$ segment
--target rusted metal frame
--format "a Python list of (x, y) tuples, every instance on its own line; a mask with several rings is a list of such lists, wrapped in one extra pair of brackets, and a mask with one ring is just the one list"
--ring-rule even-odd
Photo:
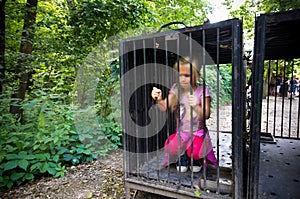
[(131, 188), (146, 192), (152, 193), (165, 196), (174, 198), (187, 199), (193, 199), (197, 198), (206, 199), (229, 199), (232, 198), (228, 195), (213, 194), (213, 193), (200, 192), (201, 194), (200, 196), (196, 196), (192, 190), (192, 189), (187, 188), (177, 189), (176, 187), (172, 186), (166, 186), (149, 182), (144, 182), (130, 178), (131, 179), (127, 179), (126, 184), (125, 190), (126, 189), (130, 190)]
[(247, 193), (248, 170), (248, 151), (247, 144), (249, 140), (249, 132), (247, 128), (247, 121), (246, 117), (247, 113), (246, 107), (247, 101), (247, 93), (246, 86), (247, 80), (246, 73), (247, 67), (244, 63), (242, 59), (243, 55), (243, 32), (242, 28), (243, 26), (242, 22), (240, 22), (241, 26), (239, 34), (240, 34), (240, 47), (240, 59), (242, 60), (238, 61), (241, 63), (240, 72), (241, 79), (240, 77), (241, 93), (241, 114), (241, 120), (240, 120), (242, 124), (242, 142), (241, 142), (243, 154), (242, 153), (243, 177), (242, 175), (243, 181), (243, 196), (246, 197)]
[(242, 24), (239, 20), (234, 20), (232, 26), (232, 31), (233, 35), (232, 42), (232, 82), (233, 80), (232, 87), (232, 135), (233, 165), (233, 181), (234, 183), (233, 198), (243, 198), (244, 192), (243, 182), (244, 178), (243, 163), (243, 138), (245, 117), (244, 113), (245, 109), (244, 104), (244, 95), (245, 85), (243, 85), (243, 80), (244, 76), (243, 71), (244, 71), (242, 61)]
[(248, 163), (248, 178), (249, 176), (247, 187), (247, 199), (253, 199), (258, 198), (259, 189), (258, 191), (259, 173), (260, 147), (261, 118), (262, 101), (263, 87), (263, 77), (265, 50), (265, 44), (266, 40), (265, 36), (266, 28), (266, 15), (261, 15), (255, 23), (255, 30), (254, 51), (254, 55), (252, 71), (252, 83), (253, 89), (251, 95), (252, 112), (251, 116), (250, 127), (250, 141)]
[[(203, 29), (207, 29), (208, 27), (202, 26), (204, 25), (201, 25), (197, 26), (191, 27), (175, 30), (177, 31), (168, 31), (151, 34), (147, 35), (147, 34), (139, 36), (128, 38), (123, 39), (122, 41), (125, 42), (132, 42), (138, 40), (147, 39), (155, 37), (164, 36), (168, 35), (173, 32), (173, 33), (176, 32), (183, 34), (189, 32), (202, 31)], [(209, 24), (209, 25), (209, 29), (214, 28), (216, 28), (228, 26), (232, 26), (232, 22), (233, 20), (226, 20), (228, 21), (223, 21), (211, 24)], [(234, 20), (238, 20), (239, 19), (234, 19)]]

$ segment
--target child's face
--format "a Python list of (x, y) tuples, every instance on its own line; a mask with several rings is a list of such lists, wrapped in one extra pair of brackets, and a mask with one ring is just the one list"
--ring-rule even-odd
[(181, 88), (185, 89), (189, 89), (190, 87), (190, 65), (189, 63), (183, 64), (181, 63), (179, 67), (179, 81)]

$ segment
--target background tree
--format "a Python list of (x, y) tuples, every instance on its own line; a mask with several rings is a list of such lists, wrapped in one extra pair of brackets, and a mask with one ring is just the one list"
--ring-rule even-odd
[(208, 1), (202, 0), (195, 1), (191, 0), (168, 0), (164, 1), (156, 0), (151, 1), (146, 1), (147, 5), (151, 8), (151, 12), (155, 20), (150, 23), (146, 23), (147, 26), (157, 27), (157, 28), (163, 25), (174, 21), (186, 23), (184, 25), (191, 26), (199, 25), (203, 24), (205, 18), (208, 13), (212, 11), (212, 8)]
[(253, 45), (254, 33), (255, 18), (261, 14), (265, 14), (274, 12), (278, 12), (285, 11), (293, 9), (299, 9), (300, 7), (300, 2), (297, 0), (286, 1), (278, 0), (245, 0), (243, 4), (237, 9), (233, 11), (233, 6), (234, 0), (225, 0), (224, 4), (230, 12), (230, 18), (238, 18), (243, 20), (243, 24), (244, 36), (248, 43)]
[(261, 11), (265, 13), (277, 12), (286, 11), (293, 9), (299, 9), (300, 7), (300, 2), (297, 0), (284, 1), (280, 0), (258, 0), (259, 7), (259, 11)]
[[(26, 5), (26, 14), (24, 17), (24, 23), (21, 40), (20, 51), (20, 52), (16, 68), (16, 71), (19, 77), (19, 82), (18, 91), (12, 95), (12, 99), (17, 98), (18, 102), (20, 99), (21, 101), (25, 99), (25, 95), (28, 85), (30, 70), (31, 72), (30, 65), (30, 56), (32, 52), (34, 40), (34, 27), (36, 18), (37, 10), (37, 5), (38, 1), (36, 0), (27, 0)], [(15, 103), (12, 103), (10, 109), (10, 113), (18, 115), (19, 118), (22, 114), (22, 110), (19, 104), (14, 104), (17, 102), (13, 102)]]
[(1, 0), (0, 3), (0, 95), (2, 94), (3, 86), (3, 82), (5, 78), (5, 9), (4, 11), (6, 0)]
[[(243, 20), (243, 26), (245, 42), (245, 50), (253, 51), (254, 38), (254, 34), (255, 18), (262, 14), (266, 14), (270, 13), (286, 11), (294, 9), (300, 9), (300, 1), (296, 0), (287, 1), (275, 0), (257, 0), (253, 1), (249, 0), (245, 0), (243, 4), (236, 10), (232, 10), (233, 0), (228, 0), (224, 3), (230, 11), (230, 17), (239, 18)], [(292, 61), (286, 60), (286, 63), (283, 59), (278, 61), (278, 68), (277, 66), (277, 62), (274, 61), (270, 62), (270, 69), (268, 64), (266, 66), (264, 76), (265, 81), (264, 82), (264, 96), (268, 96), (268, 85), (275, 74), (284, 76), (287, 78), (291, 78), (292, 76), (297, 74), (300, 75), (300, 63), (299, 59), (295, 59), (293, 63), (295, 67), (293, 72), (291, 69), (293, 67), (288, 67), (284, 74), (283, 74), (282, 70), (284, 65), (292, 66)]]

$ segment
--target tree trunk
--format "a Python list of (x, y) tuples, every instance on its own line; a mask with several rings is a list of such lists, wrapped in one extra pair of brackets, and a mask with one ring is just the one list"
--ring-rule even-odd
[(37, 10), (37, 6), (38, 0), (27, 0), (26, 7), (26, 13), (24, 19), (24, 23), (21, 41), (20, 50), (20, 56), (17, 63), (16, 70), (20, 78), (19, 81), (19, 87), (17, 92), (12, 95), (12, 98), (15, 99), (17, 98), (19, 100), (17, 102), (13, 102), (10, 107), (10, 112), (18, 117), (22, 117), (22, 110), (20, 106), (19, 107), (20, 102), (24, 100), (29, 79), (29, 75), (30, 67), (28, 67), (29, 63), (29, 58), (32, 52), (33, 46), (34, 30), (34, 26), (36, 19)]
[(0, 95), (2, 94), (3, 90), (3, 83), (5, 79), (5, 12), (4, 8), (5, 6), (6, 0), (1, 0), (0, 3)]

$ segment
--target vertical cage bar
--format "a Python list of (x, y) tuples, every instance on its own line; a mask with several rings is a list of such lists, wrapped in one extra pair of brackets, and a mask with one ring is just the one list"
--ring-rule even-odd
[[(190, 72), (190, 95), (193, 95), (193, 62), (192, 45), (192, 34), (193, 33), (189, 32), (189, 48)], [(194, 146), (193, 139), (194, 141), (193, 126), (193, 113), (191, 105), (190, 107), (189, 107), (191, 111), (190, 112), (190, 131), (192, 143), (191, 144), (191, 166), (193, 165), (194, 159), (193, 161), (194, 153)], [(191, 180), (191, 188), (193, 188), (194, 184), (193, 180), (194, 178), (194, 173), (192, 170), (190, 178)]]
[[(154, 37), (153, 40), (153, 56), (154, 72), (156, 75), (154, 77), (154, 82), (156, 83), (158, 82), (158, 78), (157, 77), (159, 73), (158, 74), (157, 65), (157, 60), (156, 53), (157, 55), (156, 44), (156, 37)], [(160, 175), (159, 154), (159, 137), (157, 134), (156, 139), (156, 169), (157, 167), (156, 176), (157, 176), (156, 180), (159, 181)], [(158, 122), (156, 118), (156, 125), (155, 132), (158, 132)], [(156, 110), (155, 115), (157, 119), (158, 117), (158, 113)], [(159, 85), (155, 84), (156, 87), (159, 87), (157, 86)], [(153, 122), (152, 120), (151, 122)]]
[[(298, 104), (298, 108), (297, 123), (297, 129), (296, 138), (299, 139), (299, 127), (300, 113), (300, 89), (299, 87), (298, 98), (299, 96)], [(299, 86), (300, 88), (300, 85)]]
[(288, 87), (289, 91), (290, 95), (289, 94), (290, 102), (289, 117), (288, 136), (290, 139), (291, 135), (291, 130), (292, 114), (291, 116), (292, 110), (292, 106), (293, 102), (292, 104), (293, 96), (293, 88), (294, 80), (293, 82), (294, 70), (294, 61), (292, 61), (292, 76), (291, 76), (289, 88)]
[[(202, 37), (203, 59), (203, 66), (202, 64), (203, 70), (203, 97), (205, 100), (206, 83), (205, 78), (206, 80), (206, 73), (205, 69), (206, 65), (206, 39), (205, 34), (206, 32), (204, 28), (202, 31)], [(206, 143), (206, 135), (207, 131), (206, 127), (205, 112), (206, 105), (205, 101), (202, 105), (204, 116), (203, 114), (204, 130), (204, 139), (203, 143), (205, 144), (204, 147), (204, 154), (208, 153), (207, 152)], [(203, 177), (204, 181), (203, 188), (205, 191), (207, 187), (207, 176), (206, 159), (206, 154), (203, 158)]]
[[(139, 134), (138, 129), (134, 125), (135, 135), (136, 155), (136, 168), (137, 176), (140, 177), (140, 149), (138, 140), (139, 136)], [(134, 76), (133, 85), (136, 90), (137, 78), (137, 63), (136, 46), (136, 41), (133, 41), (133, 64)], [(138, 96), (136, 93), (134, 96), (135, 99), (134, 102), (135, 105), (134, 110), (136, 114), (138, 111)]]
[[(120, 48), (119, 46), (121, 56), (119, 57), (120, 67), (120, 75), (121, 79), (120, 83), (121, 93), (121, 97), (122, 99), (126, 99), (125, 94), (126, 96), (126, 92), (122, 92), (124, 91), (124, 88), (125, 82), (123, 82), (125, 78), (122, 79), (122, 76), (125, 74), (126, 70), (125, 60), (126, 58), (124, 54), (124, 49), (125, 47), (124, 42), (120, 42)], [(126, 154), (128, 149), (127, 146), (127, 138), (128, 140), (126, 133), (126, 118), (125, 116), (126, 106), (124, 102), (124, 100), (121, 100), (121, 118), (123, 129), (122, 127), (123, 135), (123, 147), (124, 145), (123, 153)], [(123, 159), (124, 174), (126, 179), (128, 176), (128, 168), (129, 168), (127, 164), (129, 162), (128, 159), (129, 159), (128, 155), (125, 155)]]
[(243, 166), (244, 168), (243, 159), (243, 153), (244, 153), (242, 144), (243, 144), (244, 115), (244, 109), (243, 102), (244, 98), (243, 93), (245, 87), (242, 80), (244, 78), (242, 61), (241, 56), (242, 58), (242, 46), (241, 48), (242, 41), (242, 37), (241, 32), (242, 26), (239, 21), (234, 21), (233, 29), (233, 33), (232, 48), (233, 49), (232, 56), (233, 61), (232, 70), (233, 77), (232, 90), (232, 135), (233, 165), (232, 163), (233, 168), (234, 190), (234, 198), (243, 198), (244, 193), (243, 180)]
[[(167, 181), (169, 185), (170, 183), (170, 154), (169, 156), (170, 152), (170, 147), (171, 146), (167, 145), (168, 155), (168, 164), (167, 168), (168, 172), (168, 176)], [(169, 65), (168, 56), (168, 44), (166, 38), (164, 38), (165, 40), (165, 66), (168, 66)], [(168, 114), (169, 108), (169, 102), (168, 93), (166, 93), (166, 108), (167, 106), (166, 110)], [(167, 119), (167, 138), (171, 137), (170, 136), (169, 125), (169, 116)], [(166, 77), (165, 80), (167, 82), (169, 82), (169, 76), (167, 75), (164, 76)]]
[[(180, 55), (180, 45), (185, 45), (180, 43), (180, 41), (179, 37), (176, 41), (177, 58), (178, 82), (177, 86), (178, 88), (178, 94), (177, 103), (178, 109), (180, 106), (181, 95), (180, 84), (180, 79), (179, 81), (180, 75), (180, 61), (179, 63)], [(181, 138), (180, 136), (177, 136), (177, 143), (178, 149), (177, 160), (179, 163), (178, 165), (180, 166), (179, 169), (179, 174), (178, 172), (179, 177), (179, 181), (178, 188), (180, 189), (181, 185), (182, 187), (183, 177), (183, 173), (181, 172), (181, 155), (185, 155), (180, 153), (182, 152), (181, 145)], [(177, 124), (177, 130), (179, 134), (177, 135), (180, 135), (181, 131), (180, 120), (180, 113), (179, 113), (176, 118), (178, 123)], [(185, 154), (185, 151), (184, 152)]]
[(267, 82), (268, 86), (267, 101), (267, 108), (266, 106), (267, 111), (265, 112), (267, 112), (266, 116), (267, 114), (266, 122), (267, 120), (266, 125), (266, 133), (270, 132), (268, 130), (269, 121), (268, 123), (269, 119), (269, 112), (270, 96), (270, 81), (271, 73), (270, 75), (271, 71), (271, 62), (269, 59), (268, 64), (268, 78)]
[(220, 99), (219, 101), (220, 95), (220, 67), (219, 63), (220, 55), (219, 56), (220, 50), (220, 28), (217, 28), (217, 64), (216, 62), (217, 66), (217, 103), (216, 107), (217, 111), (217, 122), (216, 120), (217, 126), (217, 138), (216, 142), (217, 150), (217, 161), (218, 165), (217, 170), (217, 192), (220, 193), (220, 167), (219, 163), (220, 155), (220, 138), (219, 134), (220, 132), (220, 128), (219, 130), (220, 123), (219, 118), (220, 120), (220, 110), (219, 112), (220, 104)]
[[(146, 94), (147, 94), (147, 81), (146, 66), (147, 62), (146, 57), (146, 50), (145, 39), (142, 40), (143, 52), (143, 63), (144, 71), (143, 69), (144, 83), (143, 85), (144, 89), (144, 94), (143, 98), (145, 106), (145, 109), (144, 118), (145, 116), (146, 126), (148, 122), (147, 120), (148, 114), (147, 110), (148, 104), (148, 98)], [(149, 149), (148, 145), (149, 143), (148, 128), (146, 128), (145, 131), (146, 136), (145, 141), (145, 151), (146, 155), (147, 173), (147, 179), (149, 179)]]
[[(276, 62), (276, 86), (275, 95), (274, 110), (274, 115), (273, 122), (274, 120), (273, 125), (273, 131), (272, 135), (275, 136), (276, 132), (276, 117), (277, 113), (276, 115), (277, 111), (277, 96), (278, 94), (277, 89), (277, 85), (278, 69), (278, 59)], [(280, 94), (280, 91), (279, 92)]]
[(283, 131), (284, 127), (283, 129), (284, 123), (284, 100), (286, 92), (287, 87), (286, 86), (286, 62), (284, 59), (284, 65), (283, 78), (282, 82), (283, 80), (282, 97), (282, 108), (281, 121), (281, 125), (280, 134), (282, 138), (283, 136)]

